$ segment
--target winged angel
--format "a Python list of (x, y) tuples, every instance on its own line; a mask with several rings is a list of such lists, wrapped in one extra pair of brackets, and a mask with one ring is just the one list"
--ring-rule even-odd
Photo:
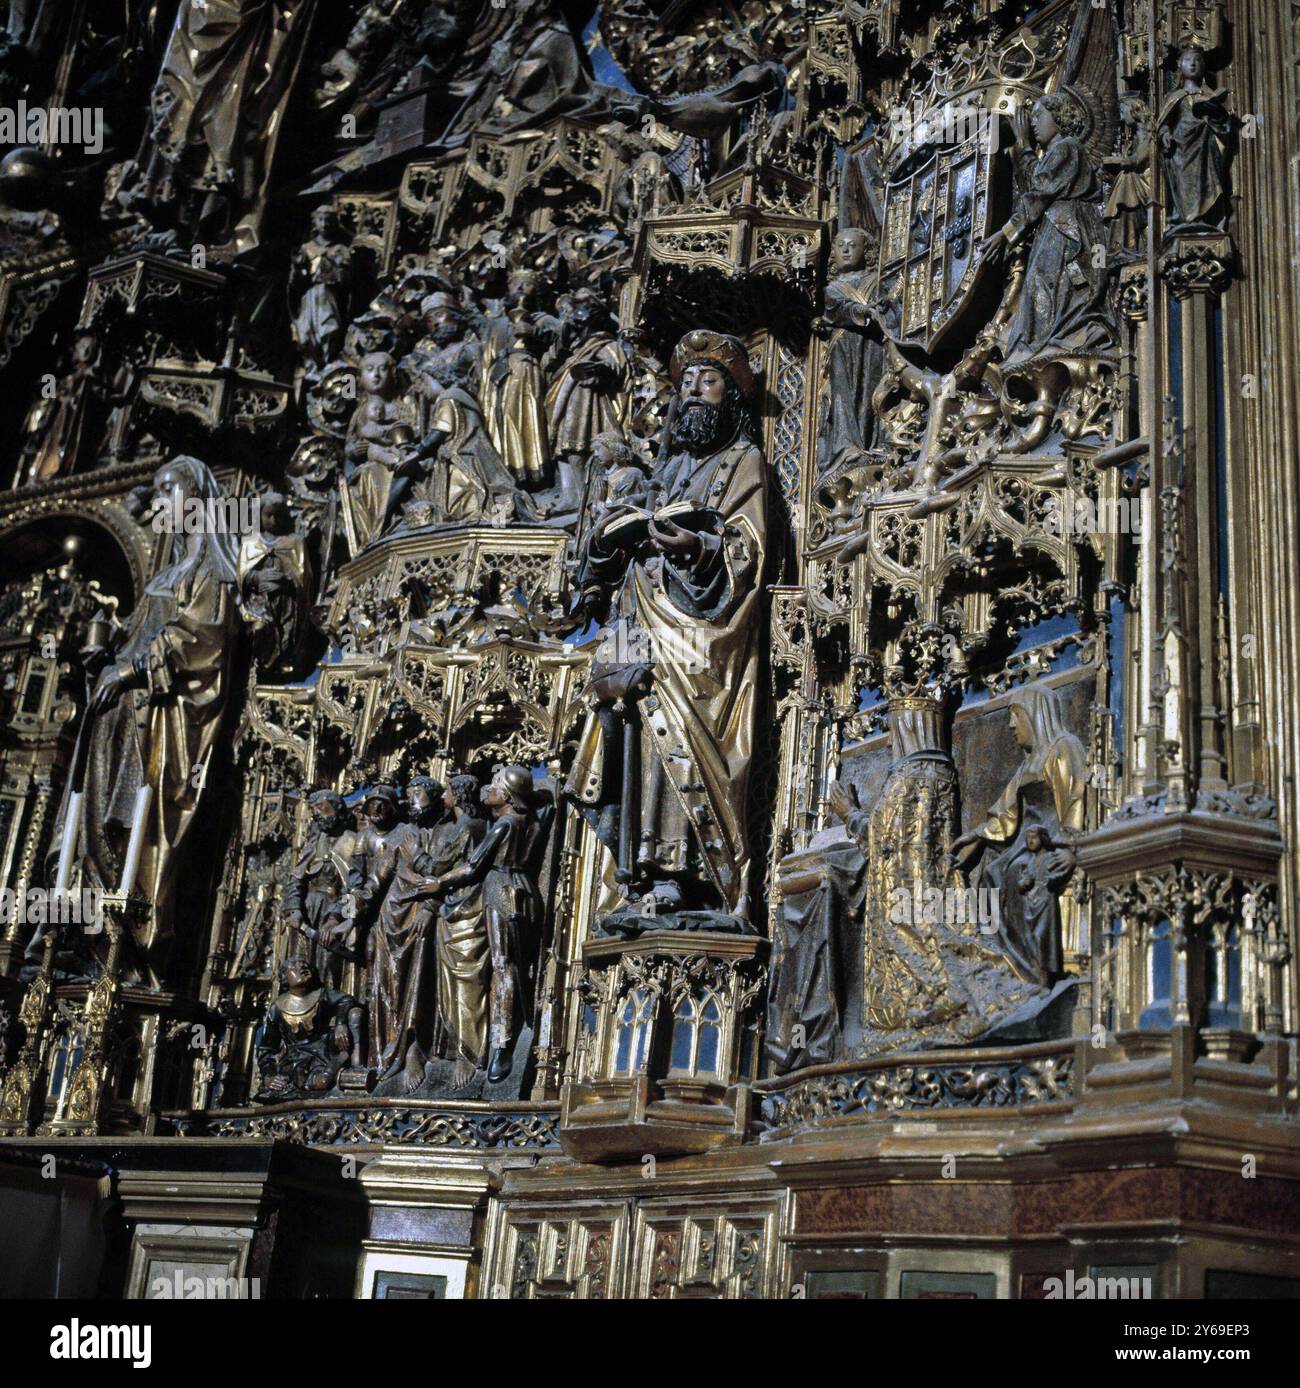
[[(872, 408), (882, 419), (881, 437), (915, 456), (911, 487), (922, 494), (917, 513), (950, 504), (960, 483), (995, 451), (1029, 453), (1043, 445), (1055, 426), (1072, 438), (1088, 432), (1089, 413), (1076, 402), (1100, 387), (1116, 338), (1103, 208), (1102, 160), (1113, 148), (1119, 127), (1117, 39), (1112, 9), (1081, 1), (1056, 68), (1038, 95), (1020, 100), (1011, 118), (1016, 141), (1011, 152), (1014, 191), (1011, 217), (984, 240), (975, 253), (976, 283), (1001, 260), (1009, 262), (1000, 305), (950, 372), (941, 373), (913, 360), (904, 350), (897, 305), (889, 303), (883, 282), (872, 314), (886, 338), (886, 368), (873, 395)], [(845, 215), (861, 224), (870, 240), (882, 237), (886, 203), (883, 173), (869, 155), (856, 159), (845, 185)], [(925, 414), (925, 427), (891, 431), (891, 418), (914, 420), (919, 405)], [(1074, 391), (1075, 406), (1064, 408)]]
[(1107, 300), (1109, 284), (1098, 165), (1112, 144), (1119, 124), (1111, 10), (1081, 7), (1071, 40), (1084, 39), (1076, 53), (1067, 48), (1061, 85), (1035, 100), (1030, 112), (1021, 105), (1014, 114), (1016, 199), (1012, 217), (983, 243), (981, 261), (995, 260), (1010, 248), (1029, 246), (1023, 281), (1001, 345), (1004, 368), (1037, 359), (1048, 353), (1092, 352), (1113, 346), (1114, 336)]

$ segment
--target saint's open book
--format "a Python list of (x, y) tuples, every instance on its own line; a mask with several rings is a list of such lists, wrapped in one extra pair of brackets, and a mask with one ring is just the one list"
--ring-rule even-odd
[(691, 501), (678, 501), (652, 511), (642, 508), (630, 509), (610, 522), (603, 531), (603, 539), (612, 546), (619, 547), (638, 543), (648, 536), (649, 522), (653, 518), (661, 527), (664, 522), (670, 522), (681, 528), (697, 532), (716, 528), (720, 515), (716, 510), (700, 507)]

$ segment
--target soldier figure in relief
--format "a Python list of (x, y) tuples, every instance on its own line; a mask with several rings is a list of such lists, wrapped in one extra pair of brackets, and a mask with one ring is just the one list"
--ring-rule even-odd
[(342, 921), (342, 904), (357, 838), (344, 798), (333, 790), (319, 790), (309, 797), (312, 822), (305, 845), (289, 873), (282, 897), (282, 911), (285, 924), (311, 942), (311, 961), (320, 980), (335, 987), (339, 984), (342, 956), (325, 943), (337, 933)]

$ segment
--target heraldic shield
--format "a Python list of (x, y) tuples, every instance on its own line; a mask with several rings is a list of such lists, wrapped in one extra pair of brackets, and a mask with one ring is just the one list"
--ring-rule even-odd
[(883, 326), (897, 342), (912, 344), (928, 352), (938, 345), (960, 318), (972, 298), (983, 270), (976, 255), (988, 232), (991, 169), (990, 140), (983, 130), (958, 143), (943, 144), (909, 175), (886, 184), (877, 294)]

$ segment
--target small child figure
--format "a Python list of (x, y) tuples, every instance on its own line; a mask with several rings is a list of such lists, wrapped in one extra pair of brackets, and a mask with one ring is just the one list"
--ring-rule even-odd
[(595, 514), (599, 516), (618, 508), (647, 508), (649, 500), (649, 467), (621, 435), (614, 432), (603, 432), (592, 439), (591, 462), (597, 477), (603, 478), (603, 489), (595, 498)]
[(1031, 958), (1043, 961), (1041, 983), (1050, 984), (1062, 971), (1061, 921), (1058, 898), (1074, 871), (1076, 859), (1072, 850), (1054, 845), (1047, 832), (1039, 826), (1026, 831), (1024, 857), (1016, 869), (1015, 884), (1023, 899), (1024, 945), (1033, 947), (1024, 950)]

